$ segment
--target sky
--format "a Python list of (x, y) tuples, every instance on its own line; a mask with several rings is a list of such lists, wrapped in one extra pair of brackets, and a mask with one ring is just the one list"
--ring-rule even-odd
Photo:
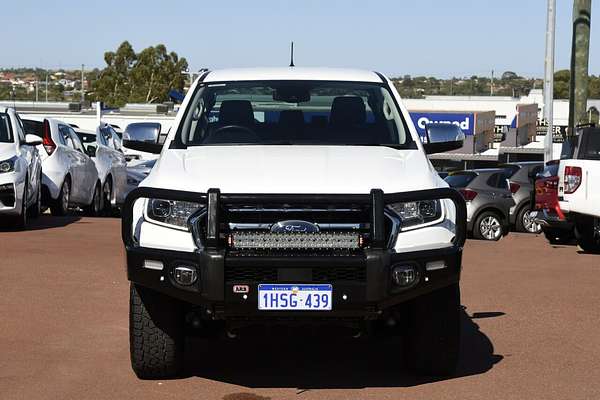
[[(128, 40), (137, 51), (160, 42), (187, 59), (191, 69), (260, 66), (285, 66), (289, 64), (289, 43), (295, 41), (295, 62), (297, 66), (317, 66), (361, 68), (380, 71), (390, 76), (423, 75), (440, 77), (490, 75), (493, 68), (497, 76), (508, 69), (526, 77), (543, 77), (546, 18), (546, 0), (281, 0), (180, 0), (176, 1), (132, 0), (73, 1), (69, 0), (17, 0), (2, 7), (0, 67), (81, 68), (104, 67), (104, 51), (115, 50), (122, 41)], [(557, 0), (556, 33), (556, 69), (568, 68), (570, 59), (572, 0)], [(600, 74), (600, 29), (595, 29), (594, 18), (600, 18), (600, 2), (595, 1), (592, 10), (590, 74)]]

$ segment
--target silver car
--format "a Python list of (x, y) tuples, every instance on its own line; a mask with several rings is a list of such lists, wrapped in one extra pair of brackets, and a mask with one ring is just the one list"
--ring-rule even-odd
[(467, 208), (467, 228), (474, 238), (479, 239), (497, 241), (504, 235), (508, 234), (509, 228), (509, 218), (510, 208), (515, 205), (504, 169), (478, 169), (452, 172), (444, 179), (448, 184), (459, 191), (466, 200)]
[(40, 120), (23, 119), (23, 124), (26, 132), (42, 138), (42, 145), (37, 146), (42, 160), (42, 195), (43, 203), (50, 208), (53, 215), (65, 215), (71, 206), (80, 206), (93, 215), (99, 212), (101, 188), (97, 170), (94, 163), (86, 153), (78, 137), (72, 127), (59, 120), (49, 118)]
[(123, 203), (126, 193), (126, 184), (127, 176), (125, 156), (121, 150), (119, 144), (115, 139), (111, 130), (105, 126), (101, 126), (94, 132), (77, 129), (76, 132), (84, 147), (86, 154), (91, 157), (95, 164), (98, 174), (102, 191), (102, 208), (107, 214), (111, 214), (113, 209), (118, 205)]

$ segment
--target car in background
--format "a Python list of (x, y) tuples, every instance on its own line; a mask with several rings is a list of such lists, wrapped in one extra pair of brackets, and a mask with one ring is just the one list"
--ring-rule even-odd
[[(160, 123), (150, 122), (137, 122), (128, 124), (122, 136), (125, 141), (129, 138), (130, 134), (135, 136), (136, 132), (145, 129), (151, 129), (157, 132), (159, 139), (159, 143), (164, 143), (165, 135), (162, 134), (162, 127)], [(125, 145), (123, 150), (129, 167), (135, 166), (146, 160), (157, 160), (158, 155), (126, 147)]]
[(535, 185), (535, 193), (534, 210), (531, 215), (535, 222), (540, 225), (543, 232), (548, 241), (552, 244), (562, 244), (570, 242), (574, 237), (574, 227), (573, 223), (567, 220), (559, 205), (558, 194), (559, 179), (558, 174), (559, 164), (559, 160), (554, 160), (547, 163), (544, 169), (536, 176)]
[(143, 160), (131, 167), (127, 167), (127, 177), (126, 194), (127, 194), (139, 186), (139, 185), (149, 174), (151, 170), (156, 162), (156, 159), (152, 159), (150, 160)]
[(533, 208), (532, 199), (531, 195), (534, 189), (534, 179), (537, 173), (541, 172), (544, 167), (543, 162), (517, 162), (513, 163), (502, 164), (498, 167), (506, 170), (506, 177), (509, 181), (510, 189), (516, 204), (510, 209), (510, 224), (515, 227), (515, 231), (530, 233), (541, 233), (541, 226), (533, 221), (530, 214)]
[(75, 206), (82, 207), (89, 215), (97, 215), (101, 210), (101, 188), (97, 170), (93, 161), (85, 152), (84, 148), (79, 138), (71, 126), (59, 120), (51, 118), (39, 119), (30, 118), (22, 120), (26, 132), (42, 138), (42, 145), (37, 146), (42, 160), (42, 203), (50, 208), (52, 215), (62, 216), (68, 213), (70, 207)]
[(0, 222), (6, 220), (10, 226), (19, 229), (23, 229), (27, 226), (28, 214), (36, 218), (41, 212), (41, 191), (42, 163), (36, 146), (41, 144), (41, 140), (35, 136), (26, 134), (21, 120), (17, 113), (11, 108), (0, 107)]
[(509, 217), (510, 209), (514, 206), (514, 202), (505, 173), (504, 169), (475, 169), (452, 172), (444, 179), (449, 186), (459, 191), (465, 199), (467, 207), (467, 230), (477, 239), (497, 241), (503, 236), (508, 234), (509, 228)]
[(101, 206), (104, 212), (109, 215), (118, 205), (123, 203), (126, 193), (127, 174), (125, 157), (120, 146), (120, 139), (112, 132), (112, 128), (105, 126), (101, 126), (94, 132), (77, 129), (76, 133), (84, 146), (86, 154), (91, 157), (95, 164), (102, 189)]

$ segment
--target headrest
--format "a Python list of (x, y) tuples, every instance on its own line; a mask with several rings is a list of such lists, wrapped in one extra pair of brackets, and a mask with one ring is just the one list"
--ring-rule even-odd
[(362, 98), (357, 96), (341, 96), (334, 98), (333, 103), (332, 102), (329, 124), (336, 126), (348, 126), (364, 124), (366, 121), (366, 108)]
[(254, 116), (252, 106), (249, 100), (226, 100), (221, 103), (219, 114), (219, 123), (222, 125), (235, 125), (250, 126), (254, 124)]

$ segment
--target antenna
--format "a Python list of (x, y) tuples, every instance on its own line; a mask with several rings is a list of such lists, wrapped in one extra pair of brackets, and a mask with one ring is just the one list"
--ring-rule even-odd
[(294, 43), (292, 40), (291, 45), (291, 53), (290, 58), (291, 56), (290, 63), (289, 67), (294, 67)]

